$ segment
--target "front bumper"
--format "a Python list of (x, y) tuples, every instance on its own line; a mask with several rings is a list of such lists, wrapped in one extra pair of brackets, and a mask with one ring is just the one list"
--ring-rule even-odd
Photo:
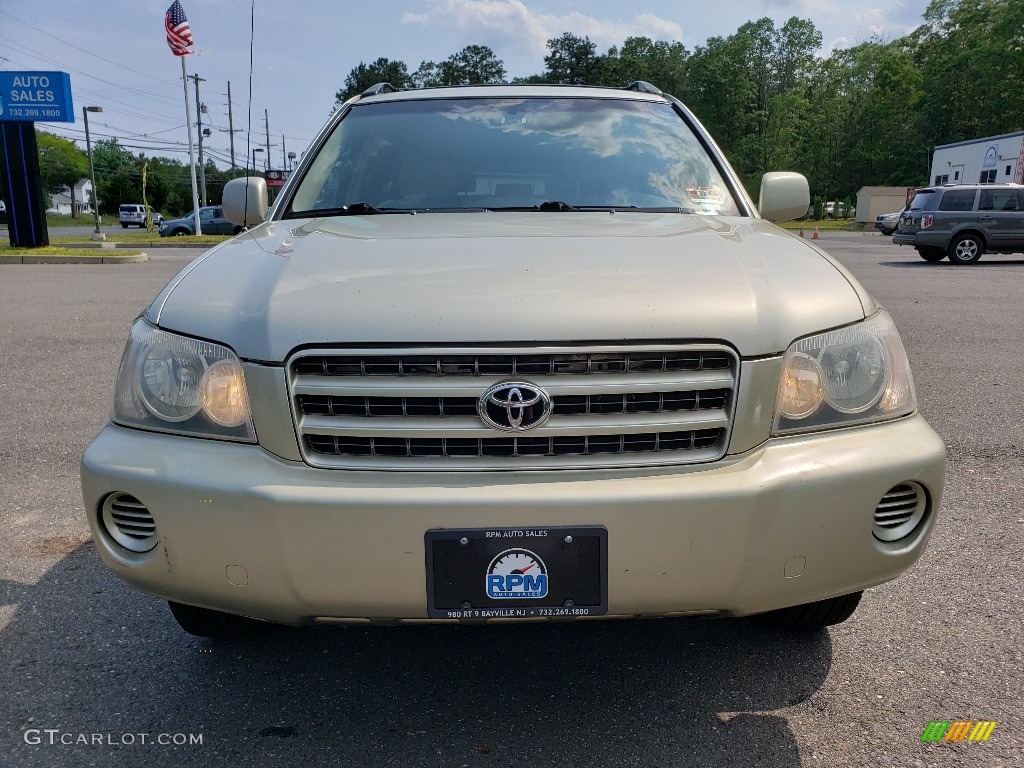
[[(481, 473), (411, 473), (320, 470), (273, 456), (257, 446), (155, 434), (108, 425), (86, 451), (81, 464), (84, 501), (97, 548), (108, 567), (135, 587), (171, 600), (289, 624), (352, 619), (423, 619), (427, 616), (424, 533), (435, 528), (606, 526), (608, 533), (608, 603), (610, 615), (658, 615), (707, 612), (746, 615), (857, 591), (896, 578), (923, 553), (941, 500), (945, 465), (945, 444), (918, 414), (895, 422), (770, 441), (756, 449), (712, 464), (655, 469)], [(873, 513), (883, 494), (904, 481), (916, 481), (928, 491), (930, 512), (916, 532), (900, 542), (885, 545), (872, 536)], [(107, 495), (118, 491), (132, 494), (151, 511), (160, 542), (148, 554), (133, 554), (112, 542), (97, 513)]]

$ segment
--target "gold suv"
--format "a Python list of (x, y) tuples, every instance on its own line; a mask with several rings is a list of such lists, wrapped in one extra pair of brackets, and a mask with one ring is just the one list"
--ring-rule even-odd
[(84, 500), (100, 554), (113, 572), (140, 589), (165, 598), (187, 632), (222, 638), (276, 623), (474, 622), (655, 616), (765, 615), (785, 626), (813, 629), (849, 618), (865, 588), (896, 578), (922, 554), (933, 528), (943, 488), (944, 444), (919, 414), (906, 354), (891, 318), (840, 263), (771, 223), (808, 210), (807, 182), (795, 173), (766, 174), (756, 207), (709, 135), (685, 106), (644, 82), (625, 89), (501, 85), (399, 92), (381, 85), (346, 103), (321, 131), (269, 211), (262, 179), (235, 179), (224, 189), (224, 215), (247, 231), (205, 253), (173, 279), (132, 326), (119, 371), (112, 418), (81, 460)]

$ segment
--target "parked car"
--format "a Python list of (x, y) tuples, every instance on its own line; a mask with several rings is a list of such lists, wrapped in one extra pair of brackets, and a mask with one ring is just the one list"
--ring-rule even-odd
[(138, 226), (141, 228), (146, 228), (147, 212), (154, 226), (159, 227), (163, 221), (162, 215), (151, 207), (140, 204), (123, 204), (119, 205), (118, 218), (123, 229), (129, 226)]
[(893, 241), (898, 245), (912, 245), (926, 261), (937, 262), (945, 258), (955, 264), (973, 264), (985, 253), (1009, 253), (1024, 252), (1024, 187), (1014, 184), (972, 184), (930, 187), (919, 189), (900, 219)]
[(898, 226), (900, 216), (902, 215), (902, 210), (882, 215), (876, 217), (875, 228), (881, 232), (884, 236), (891, 236), (895, 231)]
[[(195, 635), (223, 637), (277, 624), (495, 621), (613, 617), (763, 614), (778, 625), (811, 630), (848, 619), (866, 588), (894, 579), (923, 554), (944, 492), (945, 444), (919, 414), (906, 353), (890, 316), (839, 261), (769, 222), (791, 219), (809, 206), (808, 183), (797, 173), (769, 173), (762, 178), (758, 209), (709, 135), (681, 103), (643, 82), (624, 89), (524, 85), (400, 91), (380, 85), (345, 103), (329, 121), (269, 211), (264, 179), (234, 179), (224, 189), (224, 212), (233, 223), (255, 228), (199, 258), (177, 275), (133, 324), (117, 377), (112, 417), (81, 459), (84, 502), (98, 552), (113, 573), (168, 602), (180, 626)], [(687, 188), (707, 189), (716, 209), (694, 205)]]
[(847, 210), (845, 202), (839, 201), (840, 202), (830, 201), (825, 203), (824, 213), (825, 219), (849, 218), (855, 215), (856, 211), (855, 207), (851, 207)]
[[(201, 228), (202, 234), (234, 235), (242, 231), (242, 227), (234, 224), (225, 218), (221, 206), (207, 206), (199, 209)], [(159, 233), (162, 237), (194, 235), (195, 231), (194, 211), (179, 218), (166, 221), (160, 226)]]

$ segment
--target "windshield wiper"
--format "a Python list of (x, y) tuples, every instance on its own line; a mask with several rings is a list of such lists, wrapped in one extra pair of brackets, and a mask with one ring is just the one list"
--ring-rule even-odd
[(534, 211), (549, 212), (554, 212), (577, 211), (582, 209), (562, 201), (545, 201), (539, 204), (526, 206), (489, 206), (485, 209), (489, 211), (510, 212), (530, 212)]
[(355, 215), (372, 215), (392, 213), (410, 213), (407, 209), (379, 208), (364, 202), (356, 202), (345, 206), (298, 211), (294, 210), (289, 211), (282, 217), (287, 219), (294, 218), (308, 218)]
[(695, 213), (693, 209), (672, 206), (668, 207), (643, 207), (635, 205), (573, 205), (560, 201), (546, 201), (537, 205), (529, 206), (513, 206), (489, 207), (485, 210), (497, 212), (530, 212), (534, 211), (549, 212), (617, 212), (662, 213)]

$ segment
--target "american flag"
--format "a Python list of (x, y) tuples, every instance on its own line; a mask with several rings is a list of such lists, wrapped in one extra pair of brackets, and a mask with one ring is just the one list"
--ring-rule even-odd
[(175, 0), (168, 9), (165, 16), (165, 28), (167, 42), (174, 56), (183, 56), (189, 54), (188, 46), (194, 45), (191, 30), (183, 8), (179, 0)]

